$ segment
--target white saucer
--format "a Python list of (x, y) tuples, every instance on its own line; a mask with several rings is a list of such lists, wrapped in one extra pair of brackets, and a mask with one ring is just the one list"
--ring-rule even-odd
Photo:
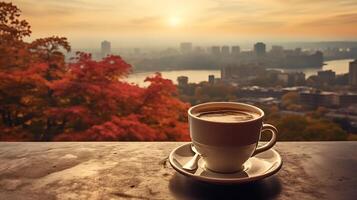
[(190, 147), (191, 143), (189, 143), (178, 147), (171, 152), (169, 156), (169, 161), (172, 167), (177, 171), (182, 174), (186, 176), (191, 177), (197, 180), (212, 183), (220, 184), (243, 183), (250, 182), (259, 180), (265, 178), (274, 174), (279, 171), (282, 165), (282, 160), (280, 155), (274, 149), (270, 149), (266, 151), (256, 155), (248, 159), (244, 164), (244, 170), (239, 172), (226, 174), (214, 172), (209, 170), (205, 168), (205, 164), (203, 159), (199, 159), (198, 164), (198, 169), (191, 172), (183, 169), (182, 166), (190, 160), (194, 155)]

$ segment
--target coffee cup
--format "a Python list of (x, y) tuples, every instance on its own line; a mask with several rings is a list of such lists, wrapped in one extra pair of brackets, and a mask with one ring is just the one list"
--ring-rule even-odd
[[(243, 170), (243, 165), (250, 157), (267, 150), (274, 146), (276, 139), (277, 130), (273, 125), (263, 123), (264, 113), (260, 108), (248, 104), (231, 102), (212, 102), (200, 104), (192, 107), (188, 110), (190, 132), (190, 136), (196, 149), (205, 163), (205, 167), (210, 170), (221, 173), (231, 173)], [(270, 141), (263, 145), (258, 147), (258, 143), (263, 131), (269, 131), (272, 135)]]

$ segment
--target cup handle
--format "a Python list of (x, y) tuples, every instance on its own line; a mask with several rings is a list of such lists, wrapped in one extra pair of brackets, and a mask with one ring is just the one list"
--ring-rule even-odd
[(265, 131), (270, 131), (272, 135), (272, 136), (269, 142), (264, 145), (260, 147), (257, 147), (252, 156), (256, 156), (255, 155), (265, 151), (269, 149), (275, 145), (277, 138), (277, 134), (278, 130), (272, 125), (268, 124), (263, 124), (263, 126), (260, 134)]

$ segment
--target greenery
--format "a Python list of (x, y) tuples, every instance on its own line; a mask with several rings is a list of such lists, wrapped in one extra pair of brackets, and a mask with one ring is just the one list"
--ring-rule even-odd
[(210, 84), (206, 82), (202, 82), (198, 84), (194, 83), (193, 83), (183, 86), (178, 86), (180, 97), (181, 100), (190, 103), (191, 105), (195, 105), (200, 103), (218, 101), (233, 101), (237, 100), (236, 93), (236, 88), (222, 83)]
[(337, 124), (323, 117), (315, 117), (319, 115), (315, 113), (312, 115), (302, 115), (304, 116), (296, 115), (283, 115), (278, 112), (274, 111), (270, 111), (270, 114), (267, 115), (265, 121), (274, 125), (278, 128), (279, 132), (278, 136), (278, 140), (283, 141), (305, 141), (328, 140), (348, 140), (348, 134)]

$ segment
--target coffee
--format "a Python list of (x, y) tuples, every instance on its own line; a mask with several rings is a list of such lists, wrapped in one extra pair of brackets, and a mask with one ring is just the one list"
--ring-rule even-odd
[(201, 119), (202, 119), (215, 122), (240, 122), (255, 119), (259, 117), (259, 114), (253, 112), (238, 110), (225, 110), (221, 109), (223, 110), (218, 110), (202, 112), (196, 114), (198, 115), (195, 115)]
[[(244, 169), (243, 164), (252, 156), (270, 149), (275, 144), (277, 131), (275, 127), (271, 125), (263, 123), (264, 112), (255, 106), (241, 103), (231, 102), (209, 102), (191, 107), (188, 111), (188, 116), (190, 128), (190, 135), (193, 143), (197, 151), (202, 157), (206, 168), (216, 172), (225, 173), (232, 173)], [(272, 134), (271, 140), (263, 146), (258, 146), (261, 132), (268, 131)]]

